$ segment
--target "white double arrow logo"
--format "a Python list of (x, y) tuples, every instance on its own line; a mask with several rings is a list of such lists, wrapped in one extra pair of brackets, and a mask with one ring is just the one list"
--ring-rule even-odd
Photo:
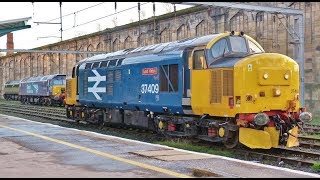
[(37, 94), (38, 92), (38, 84), (32, 84), (32, 85), (34, 88)]
[(96, 98), (96, 99), (101, 100), (102, 100), (100, 96), (96, 93), (100, 92), (104, 92), (104, 93), (106, 92), (106, 88), (104, 87), (97, 87), (101, 81), (105, 81), (106, 77), (107, 76), (101, 76), (96, 70), (92, 70), (92, 71), (95, 75), (95, 77), (88, 77), (88, 82), (92, 82), (94, 81), (96, 82), (93, 87), (89, 87), (88, 90), (88, 92), (92, 92)]

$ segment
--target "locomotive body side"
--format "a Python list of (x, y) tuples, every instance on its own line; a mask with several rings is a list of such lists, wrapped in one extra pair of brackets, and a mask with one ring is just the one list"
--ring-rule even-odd
[(17, 80), (14, 80), (16, 81), (9, 81), (5, 83), (4, 92), (4, 99), (9, 100), (18, 100), (19, 98), (19, 82), (21, 81)]
[[(119, 107), (128, 110), (135, 110), (139, 109), (145, 111), (162, 112), (164, 108), (171, 112), (182, 114), (183, 112), (181, 104), (182, 94), (182, 81), (177, 81), (182, 78), (181, 65), (181, 58), (173, 56), (171, 57), (145, 56), (137, 58), (128, 58), (123, 61), (121, 65), (104, 68), (93, 68), (87, 69), (80, 67), (79, 74), (79, 103), (88, 107), (93, 106), (100, 108), (106, 107), (109, 108), (114, 108)], [(145, 62), (143, 63), (134, 63), (138, 60)]]

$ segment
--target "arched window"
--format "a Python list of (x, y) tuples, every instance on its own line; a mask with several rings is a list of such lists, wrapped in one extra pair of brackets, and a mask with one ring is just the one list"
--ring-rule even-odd
[(24, 77), (29, 77), (30, 75), (29, 76), (30, 64), (30, 59), (28, 58), (24, 58), (24, 62), (23, 60), (24, 64)]
[(113, 51), (117, 51), (120, 50), (120, 42), (118, 38), (117, 38), (113, 41), (113, 45), (112, 48), (113, 46)]
[[(95, 51), (93, 45), (89, 44), (87, 48), (87, 51), (91, 51), (91, 52)], [(91, 54), (89, 53), (88, 52), (87, 57), (90, 57), (94, 55), (95, 54)]]
[(42, 71), (43, 65), (43, 60), (42, 62), (41, 57), (39, 54), (37, 57), (37, 61), (36, 59), (37, 63), (37, 70), (36, 75), (40, 75), (44, 72)]
[(196, 27), (196, 36), (203, 36), (208, 34), (208, 25), (207, 21), (202, 20)]
[(43, 75), (48, 75), (50, 71), (50, 58), (48, 54), (45, 54), (43, 57)]
[(124, 44), (124, 49), (133, 48), (133, 41), (131, 37), (129, 36), (125, 39)]
[(148, 40), (146, 36), (146, 34), (140, 34), (140, 35), (137, 39), (137, 44), (138, 48), (140, 46), (147, 46), (148, 44)]
[(171, 34), (169, 29), (167, 28), (165, 28), (160, 34), (160, 41), (161, 43), (170, 42), (171, 40)]
[(102, 47), (101, 43), (98, 43), (97, 47), (96, 45), (96, 51), (102, 51)]
[(185, 24), (181, 25), (177, 30), (177, 40), (181, 40), (187, 38), (188, 36), (188, 30)]
[(238, 13), (233, 16), (230, 20), (230, 31), (240, 31), (238, 32), (242, 31), (247, 32), (248, 30), (248, 16), (241, 11), (238, 12)]

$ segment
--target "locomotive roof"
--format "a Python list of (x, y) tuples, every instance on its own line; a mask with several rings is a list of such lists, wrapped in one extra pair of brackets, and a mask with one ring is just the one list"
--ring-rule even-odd
[(25, 78), (21, 80), (21, 83), (31, 82), (44, 81), (50, 80), (57, 76), (67, 76), (63, 74), (52, 74), (50, 75), (42, 75), (36, 76)]
[(80, 64), (84, 62), (92, 62), (102, 60), (108, 60), (120, 58), (134, 57), (144, 55), (156, 54), (161, 53), (165, 53), (171, 51), (182, 50), (186, 48), (187, 47), (191, 47), (208, 44), (209, 42), (220, 34), (213, 34), (209, 35), (203, 36), (198, 37), (188, 38), (181, 40), (172, 42), (155, 44), (151, 45), (134, 48), (125, 49), (109, 53), (96, 55), (94, 56), (88, 57), (78, 62), (80, 63), (77, 64)]
[(20, 82), (20, 80), (12, 80), (8, 81), (4, 84), (6, 85), (10, 85), (19, 84)]

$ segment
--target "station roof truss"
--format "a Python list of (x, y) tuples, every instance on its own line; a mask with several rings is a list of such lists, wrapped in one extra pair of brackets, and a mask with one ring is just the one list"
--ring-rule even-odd
[(26, 17), (28, 18), (11, 19), (13, 20), (0, 21), (0, 37), (5, 35), (11, 32), (19, 30), (26, 29), (31, 27), (31, 25), (27, 25), (27, 21), (31, 19), (31, 17)]

